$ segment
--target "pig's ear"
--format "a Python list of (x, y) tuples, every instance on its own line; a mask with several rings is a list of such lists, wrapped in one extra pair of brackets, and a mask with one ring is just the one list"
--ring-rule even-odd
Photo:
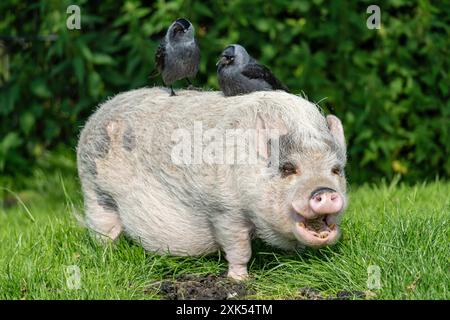
[(345, 150), (346, 149), (346, 145), (343, 126), (339, 118), (333, 115), (328, 115), (326, 118), (329, 130), (343, 149)]
[(282, 135), (288, 134), (288, 130), (282, 119), (277, 118), (273, 118), (266, 115), (258, 113), (256, 121), (257, 147), (256, 147), (258, 155), (264, 158), (264, 159), (268, 159), (270, 155), (271, 143), (270, 144), (271, 139), (278, 139)]

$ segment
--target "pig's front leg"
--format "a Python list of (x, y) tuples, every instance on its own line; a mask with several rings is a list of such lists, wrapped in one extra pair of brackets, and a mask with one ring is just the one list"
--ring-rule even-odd
[(251, 257), (251, 234), (253, 227), (250, 223), (234, 218), (236, 217), (223, 216), (215, 223), (216, 235), (216, 239), (225, 253), (225, 257), (229, 264), (228, 271), (228, 277), (238, 281), (244, 280), (248, 277), (247, 264)]

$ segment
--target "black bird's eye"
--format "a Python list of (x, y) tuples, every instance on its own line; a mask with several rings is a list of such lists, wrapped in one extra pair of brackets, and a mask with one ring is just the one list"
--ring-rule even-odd
[(178, 25), (175, 25), (173, 30), (174, 34), (179, 33), (179, 32), (183, 31), (183, 27), (182, 26), (177, 24)]
[(281, 175), (283, 178), (288, 176), (290, 175), (297, 174), (298, 170), (296, 166), (294, 164), (287, 162), (289, 163), (285, 163), (281, 166), (280, 167), (280, 171)]
[(341, 176), (343, 171), (341, 167), (339, 166), (334, 166), (331, 171), (332, 171), (333, 176), (334, 175), (338, 175)]
[(226, 55), (224, 56), (225, 58), (228, 62), (229, 63), (233, 62), (234, 60), (234, 56)]

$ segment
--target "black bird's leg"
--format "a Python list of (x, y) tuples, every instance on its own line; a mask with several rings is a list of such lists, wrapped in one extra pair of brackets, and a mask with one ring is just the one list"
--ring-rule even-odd
[[(173, 89), (172, 85), (170, 85), (170, 89), (171, 91), (170, 96), (176, 96), (176, 95)], [(167, 87), (167, 84), (163, 81), (164, 86)]]

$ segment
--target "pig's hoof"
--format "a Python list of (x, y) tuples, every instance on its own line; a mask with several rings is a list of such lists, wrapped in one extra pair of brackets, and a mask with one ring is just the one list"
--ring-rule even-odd
[(113, 244), (115, 240), (115, 239), (108, 235), (97, 233), (92, 233), (92, 235), (97, 242), (102, 245), (106, 245)]
[(249, 276), (247, 271), (246, 268), (243, 270), (240, 268), (230, 268), (227, 275), (228, 277), (229, 278), (235, 281), (243, 281), (248, 280)]
[(230, 280), (239, 281), (237, 282), (248, 280), (249, 276), (248, 274), (240, 274), (228, 273), (228, 278), (232, 279)]

